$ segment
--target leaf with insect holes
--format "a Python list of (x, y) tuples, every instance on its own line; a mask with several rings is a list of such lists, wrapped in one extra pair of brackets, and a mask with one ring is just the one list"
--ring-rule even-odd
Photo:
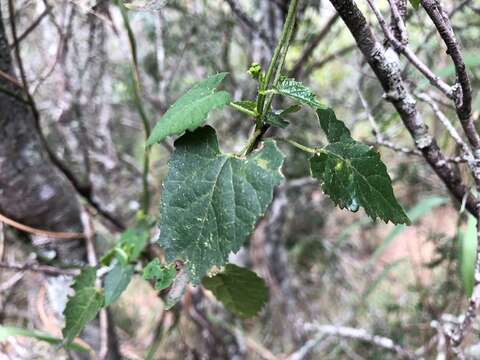
[(224, 271), (211, 277), (204, 277), (202, 281), (202, 285), (213, 293), (218, 300), (223, 303), (226, 308), (232, 312), (244, 318), (252, 317), (258, 314), (268, 299), (268, 290), (263, 279), (259, 277), (256, 273), (244, 268), (231, 264), (227, 264)]
[(318, 150), (316, 154), (310, 159), (310, 163), (312, 175), (320, 181), (324, 192), (341, 208), (347, 208), (351, 211), (357, 211), (360, 206), (364, 208), (367, 214), (373, 219), (380, 218), (386, 222), (391, 221), (396, 224), (409, 224), (410, 222), (404, 211), (395, 198), (390, 178), (378, 152), (374, 149), (352, 139), (349, 131), (341, 121), (337, 119), (333, 111), (329, 110), (318, 109), (317, 113), (320, 124), (325, 133), (330, 144)]
[(154, 280), (155, 284), (154, 286), (156, 290), (162, 290), (169, 287), (172, 283), (177, 273), (176, 269), (174, 264), (166, 266), (161, 266), (159, 259), (154, 259), (145, 267), (143, 272), (143, 276), (145, 280)]
[(95, 287), (96, 273), (96, 268), (88, 267), (82, 270), (81, 274), (76, 277), (72, 286), (75, 292), (73, 296), (69, 297), (64, 313), (65, 321), (65, 325), (62, 331), (65, 343), (69, 344), (77, 337), (88, 322), (94, 319), (99, 310), (103, 307), (104, 299), (103, 292)]
[(216, 108), (220, 108), (230, 103), (231, 99), (230, 94), (224, 91), (216, 91), (216, 89), (223, 80), (227, 73), (219, 73), (208, 78), (196, 84), (173, 104), (157, 123), (146, 143), (147, 147), (163, 140), (170, 135), (180, 134), (187, 130), (193, 130), (200, 126), (205, 122), (209, 112)]
[(263, 215), (272, 200), (274, 187), (283, 179), (280, 169), (283, 163), (284, 156), (272, 140), (265, 141), (262, 148), (244, 159), (231, 154), (225, 154), (220, 151), (215, 130), (207, 126), (192, 132), (188, 132), (175, 142), (175, 150), (169, 162), (169, 171), (164, 183), (159, 220), (160, 228), (159, 243), (165, 249), (167, 262), (172, 262), (177, 259), (182, 260), (194, 284), (197, 284), (212, 266), (221, 266), (226, 263), (230, 252), (237, 252), (252, 232), (259, 217)]

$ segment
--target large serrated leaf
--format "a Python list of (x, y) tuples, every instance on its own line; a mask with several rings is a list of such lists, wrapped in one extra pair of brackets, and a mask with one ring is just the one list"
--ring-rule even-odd
[(75, 294), (69, 298), (64, 311), (65, 325), (62, 331), (65, 343), (67, 344), (71, 343), (89, 321), (93, 320), (100, 309), (102, 308), (104, 301), (103, 293), (99, 290), (95, 288), (95, 269), (90, 267), (83, 270), (81, 274), (77, 276), (72, 287), (75, 290)]
[(347, 208), (351, 211), (357, 211), (361, 205), (367, 213), (374, 221), (378, 216), (386, 222), (391, 221), (396, 224), (409, 224), (410, 222), (404, 211), (395, 198), (390, 178), (378, 152), (372, 148), (356, 141), (352, 138), (350, 132), (343, 122), (337, 119), (333, 109), (317, 109), (316, 112), (321, 126), (330, 144), (319, 150), (317, 154), (310, 159), (311, 172), (314, 177), (321, 181), (324, 192), (341, 208)]
[(301, 83), (293, 79), (285, 77), (282, 77), (277, 84), (273, 90), (277, 93), (294, 99), (302, 103), (310, 106), (315, 109), (324, 107), (317, 99), (315, 93), (307, 87)]
[(314, 177), (321, 181), (324, 192), (341, 208), (347, 208), (352, 211), (357, 211), (359, 206), (363, 207), (368, 215), (375, 220), (378, 216), (386, 222), (391, 221), (396, 224), (404, 223), (408, 224), (409, 220), (403, 209), (397, 202), (394, 196), (390, 179), (385, 166), (381, 160), (377, 151), (361, 143), (352, 141), (331, 143), (322, 149), (310, 159), (311, 170)]
[(204, 277), (202, 281), (202, 285), (213, 293), (218, 300), (223, 303), (226, 308), (237, 315), (246, 318), (257, 315), (268, 300), (268, 291), (263, 279), (258, 277), (256, 273), (244, 268), (231, 264), (227, 264), (224, 271), (212, 277)]
[(210, 110), (222, 107), (231, 102), (231, 97), (227, 92), (223, 91), (216, 92), (216, 88), (228, 73), (220, 73), (209, 77), (193, 86), (189, 91), (182, 96), (174, 103), (157, 123), (146, 143), (147, 146), (153, 145), (171, 135), (180, 134), (187, 130), (193, 130), (202, 125), (205, 121)]
[(469, 298), (472, 294), (475, 280), (475, 266), (477, 247), (477, 220), (469, 214), (467, 226), (465, 233), (459, 233), (459, 245), (458, 260), (459, 272), (465, 293)]
[(109, 271), (105, 278), (104, 288), (105, 290), (105, 307), (115, 302), (120, 296), (130, 283), (132, 276), (134, 272), (134, 267), (129, 265), (124, 265), (119, 262), (117, 262), (113, 268)]
[(245, 160), (220, 151), (215, 131), (210, 127), (204, 127), (192, 132), (188, 132), (175, 143), (175, 150), (169, 163), (169, 171), (164, 184), (160, 214), (160, 244), (165, 249), (167, 261), (171, 262), (176, 259), (183, 260), (194, 284), (198, 283), (213, 265), (221, 266), (226, 263), (229, 253), (238, 251), (246, 239), (251, 233), (258, 218), (262, 216), (272, 200), (274, 186), (279, 184), (283, 177), (280, 171), (284, 157), (273, 141), (269, 140), (264, 143), (262, 149), (252, 154)]

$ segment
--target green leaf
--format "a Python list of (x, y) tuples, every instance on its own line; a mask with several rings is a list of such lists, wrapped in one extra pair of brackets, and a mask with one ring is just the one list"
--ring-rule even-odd
[(469, 298), (472, 294), (474, 285), (475, 267), (477, 244), (477, 237), (476, 220), (473, 216), (469, 215), (468, 219), (467, 228), (465, 233), (459, 233), (459, 249), (458, 258), (459, 272), (465, 292)]
[(327, 138), (330, 143), (344, 141), (353, 141), (350, 132), (343, 122), (337, 119), (335, 114), (333, 110), (329, 108), (325, 109), (317, 109), (316, 111), (322, 130), (326, 133)]
[(118, 261), (113, 268), (109, 271), (105, 278), (104, 288), (105, 294), (105, 306), (109, 306), (116, 301), (127, 287), (131, 280), (132, 276), (134, 272), (134, 267), (127, 265), (128, 266), (123, 265)]
[(140, 255), (148, 241), (149, 237), (149, 230), (144, 226), (140, 226), (140, 227), (128, 229), (121, 235), (120, 241), (120, 245), (125, 252), (127, 253), (129, 262), (135, 261)]
[(256, 112), (256, 102), (249, 100), (243, 100), (239, 101), (236, 101), (232, 103), (243, 108), (249, 111)]
[(229, 253), (238, 251), (246, 239), (251, 234), (258, 219), (265, 211), (272, 200), (274, 186), (279, 184), (283, 177), (280, 171), (284, 157), (273, 140), (268, 140), (263, 144), (263, 148), (253, 153), (245, 159), (220, 152), (215, 130), (208, 126), (189, 132), (175, 142), (175, 150), (169, 163), (169, 172), (165, 180), (160, 212), (160, 245), (165, 249), (167, 261), (182, 260), (189, 272), (193, 283), (197, 284), (213, 265), (221, 266), (226, 263)]
[(285, 128), (289, 125), (289, 124), (290, 123), (283, 119), (283, 118), (279, 113), (273, 112), (268, 112), (265, 117), (264, 119), (265, 123), (284, 129)]
[(409, 225), (409, 219), (395, 199), (390, 179), (385, 166), (381, 160), (377, 151), (361, 143), (352, 141), (331, 143), (322, 149), (310, 159), (312, 175), (320, 181), (324, 192), (341, 208), (347, 208), (355, 213), (361, 205), (374, 221), (377, 216), (386, 222), (391, 221), (396, 224), (404, 223)]
[(93, 287), (95, 286), (96, 276), (96, 269), (93, 267), (85, 267), (87, 268), (82, 269), (81, 273), (77, 276), (74, 279), (72, 286), (71, 286), (74, 291), (78, 291), (88, 287)]
[(279, 115), (284, 116), (293, 113), (298, 112), (301, 108), (301, 106), (297, 104), (295, 104), (288, 107), (287, 108), (280, 111), (279, 110)]
[(409, 0), (412, 6), (413, 6), (417, 11), (421, 2), (421, 0)]
[(258, 314), (268, 299), (268, 291), (263, 279), (258, 277), (256, 273), (244, 268), (231, 264), (227, 264), (224, 271), (212, 277), (204, 277), (202, 281), (202, 285), (213, 293), (218, 300), (223, 303), (226, 308), (232, 312), (244, 318), (252, 317)]
[(176, 268), (174, 263), (168, 266), (161, 266), (159, 259), (154, 259), (144, 268), (143, 275), (144, 279), (149, 280), (155, 280), (155, 290), (162, 290), (168, 288), (172, 283), (177, 273)]
[[(10, 337), (16, 337), (16, 336), (33, 338), (37, 340), (46, 342), (50, 344), (58, 346), (62, 344), (62, 339), (49, 335), (51, 334), (46, 333), (36, 330), (32, 330), (10, 326), (6, 326), (0, 325), (0, 343), (6, 340)], [(83, 346), (75, 343), (66, 345), (66, 349), (71, 350), (83, 352), (87, 352), (90, 350)]]
[(282, 77), (276, 86), (273, 90), (277, 93), (286, 96), (290, 97), (302, 103), (310, 106), (315, 109), (324, 107), (317, 99), (315, 93), (307, 87), (293, 79), (285, 77)]
[(312, 176), (318, 179), (322, 184), (323, 191), (341, 208), (347, 208), (355, 213), (361, 205), (370, 217), (375, 220), (378, 216), (386, 222), (391, 221), (396, 224), (409, 224), (410, 222), (404, 211), (395, 198), (390, 179), (385, 166), (376, 150), (364, 144), (355, 141), (351, 136), (350, 132), (343, 122), (337, 119), (332, 109), (316, 109), (320, 124), (330, 144), (320, 149), (310, 160)]
[(95, 268), (85, 268), (79, 276), (76, 277), (72, 287), (75, 291), (75, 294), (69, 298), (64, 311), (65, 325), (62, 331), (65, 343), (67, 344), (71, 343), (89, 321), (93, 320), (98, 312), (102, 307), (104, 300), (103, 293), (99, 290), (95, 288)]
[(108, 267), (115, 257), (120, 262), (125, 265), (136, 260), (144, 249), (150, 236), (148, 227), (141, 225), (135, 228), (130, 228), (123, 232), (121, 235), (117, 245), (101, 258), (101, 264)]
[(180, 134), (187, 130), (193, 130), (200, 126), (206, 121), (209, 111), (216, 108), (220, 108), (230, 103), (231, 99), (230, 95), (224, 91), (216, 92), (216, 88), (228, 73), (220, 73), (209, 77), (193, 86), (189, 91), (182, 96), (173, 104), (156, 125), (145, 145), (149, 146), (161, 141), (171, 135)]

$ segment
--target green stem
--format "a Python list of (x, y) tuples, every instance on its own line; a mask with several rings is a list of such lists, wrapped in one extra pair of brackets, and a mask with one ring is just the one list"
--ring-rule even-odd
[(241, 153), (241, 155), (245, 156), (252, 152), (261, 139), (263, 135), (268, 128), (268, 126), (263, 124), (263, 118), (265, 114), (269, 109), (271, 105), (273, 94), (269, 94), (267, 106), (265, 107), (266, 92), (269, 87), (271, 78), (275, 71), (275, 75), (273, 86), (279, 80), (291, 39), (295, 22), (296, 12), (298, 0), (291, 0), (288, 10), (287, 16), (285, 21), (279, 41), (275, 49), (264, 79), (260, 84), (257, 100), (257, 109), (255, 130), (248, 141)]
[(229, 105), (236, 110), (245, 114), (251, 117), (256, 118), (257, 114), (257, 113), (247, 109), (232, 102), (231, 101)]
[[(116, 2), (120, 10), (126, 31), (127, 31), (130, 50), (132, 60), (130, 66), (132, 82), (133, 82), (133, 92), (134, 102), (142, 122), (146, 140), (150, 137), (151, 130), (150, 124), (141, 100), (140, 91), (141, 87), (138, 69), (138, 63), (135, 37), (130, 25), (126, 9), (122, 1), (117, 0)], [(150, 159), (150, 148), (145, 148), (143, 156), (143, 161), (142, 184), (143, 189), (141, 202), (142, 206), (142, 210), (146, 216), (147, 215), (150, 207), (150, 194), (148, 186), (148, 179)]]
[(284, 26), (283, 27), (279, 42), (275, 49), (265, 77), (261, 84), (257, 101), (257, 109), (260, 113), (260, 115), (264, 115), (264, 110), (265, 94), (263, 93), (269, 86), (270, 80), (276, 68), (280, 71), (283, 66), (283, 63), (285, 56), (282, 55), (281, 62), (277, 67), (277, 62), (281, 54), (281, 52), (284, 47), (288, 50), (289, 43), (291, 39), (291, 33), (295, 21), (295, 17), (298, 0), (291, 0), (288, 11)]
[[(285, 41), (285, 45), (283, 51), (282, 56), (276, 70), (275, 76), (271, 86), (273, 88), (275, 87), (280, 79), (282, 70), (285, 63), (286, 57), (290, 44), (295, 24), (296, 16), (295, 18), (296, 9), (294, 9), (291, 20), (287, 18), (286, 22), (288, 25), (287, 32)], [(267, 98), (266, 105), (263, 112), (267, 112), (270, 108), (273, 100), (274, 92), (268, 92)], [(296, 6), (296, 1), (292, 1), (291, 5)]]
[(320, 153), (319, 152), (319, 150), (314, 148), (311, 148), (307, 146), (301, 144), (292, 140), (288, 139), (277, 138), (277, 140), (280, 140), (290, 144), (291, 145), (307, 153), (314, 154)]

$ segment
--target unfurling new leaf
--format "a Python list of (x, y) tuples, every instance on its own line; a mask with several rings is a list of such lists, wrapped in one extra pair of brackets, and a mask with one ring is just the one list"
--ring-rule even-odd
[(262, 308), (268, 300), (268, 291), (263, 279), (258, 277), (256, 273), (244, 268), (231, 264), (227, 264), (224, 271), (211, 277), (204, 277), (202, 281), (202, 285), (213, 293), (218, 300), (223, 303), (226, 308), (232, 312), (244, 318), (255, 316)]
[(205, 122), (209, 112), (213, 109), (222, 107), (230, 103), (231, 99), (230, 95), (224, 91), (215, 91), (218, 86), (225, 77), (227, 73), (219, 73), (208, 78), (196, 84), (186, 93), (182, 96), (174, 103), (157, 123), (146, 143), (147, 147), (163, 140), (170, 135), (181, 134), (187, 130), (193, 130), (200, 126)]
[(222, 266), (227, 262), (229, 253), (238, 251), (246, 239), (251, 233), (259, 217), (263, 215), (272, 200), (274, 187), (279, 184), (283, 177), (280, 171), (284, 157), (273, 141), (269, 140), (264, 143), (262, 148), (244, 159), (220, 151), (215, 131), (210, 127), (205, 127), (189, 132), (175, 142), (175, 150), (169, 163), (169, 171), (164, 183), (160, 213), (160, 234), (159, 241), (166, 253), (166, 260), (170, 262), (179, 259), (183, 261), (193, 283), (197, 284), (213, 265)]

